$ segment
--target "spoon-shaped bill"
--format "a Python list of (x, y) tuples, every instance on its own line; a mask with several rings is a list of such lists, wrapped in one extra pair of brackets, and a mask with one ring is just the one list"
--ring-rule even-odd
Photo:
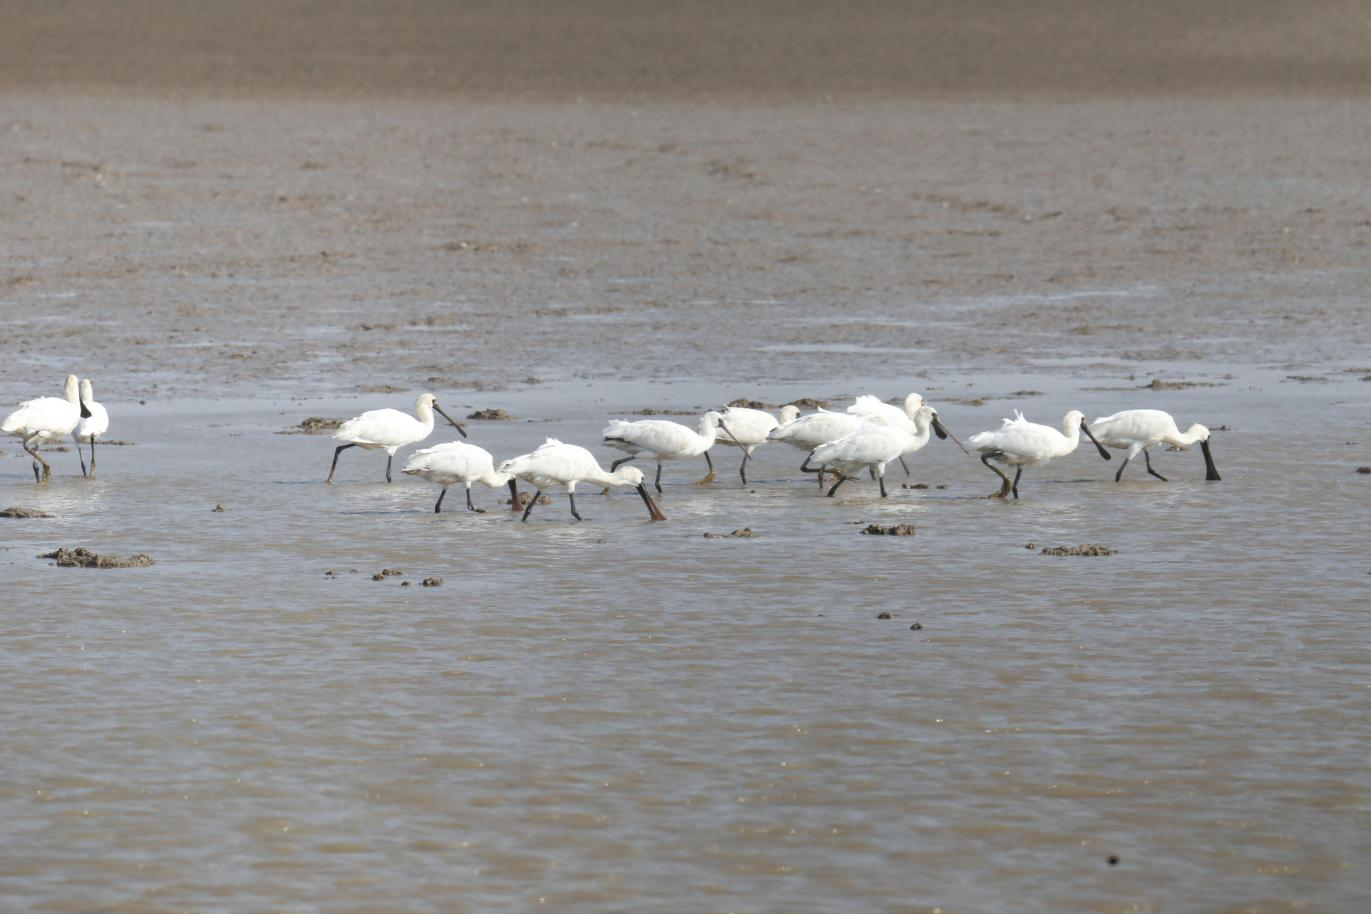
[(1207, 439), (1200, 442), (1203, 455), (1206, 465), (1206, 481), (1221, 481), (1221, 477), (1218, 472), (1213, 460), (1208, 440)]
[(938, 417), (934, 416), (932, 419), (932, 427), (934, 431), (940, 439), (950, 439), (961, 449), (963, 453), (969, 455), (965, 448), (957, 438), (943, 425)]
[(1108, 461), (1112, 459), (1112, 455), (1105, 448), (1095, 437), (1083, 419), (1080, 426), (1081, 429), (1096, 447), (1099, 452), (1102, 459)]
[(648, 492), (644, 482), (636, 487), (639, 494), (648, 508), (651, 521), (665, 521), (667, 518), (660, 510)]
[(452, 426), (458, 430), (462, 437), (468, 437), (466, 432), (463, 426), (454, 420), (435, 402), (433, 405), (433, 409), (449, 422)]

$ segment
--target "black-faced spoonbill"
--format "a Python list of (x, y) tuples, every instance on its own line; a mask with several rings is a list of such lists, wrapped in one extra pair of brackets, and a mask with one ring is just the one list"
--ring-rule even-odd
[(617, 460), (611, 465), (612, 471), (642, 453), (657, 462), (657, 470), (654, 482), (658, 492), (663, 491), (660, 484), (661, 468), (664, 461), (683, 459), (704, 455), (708, 468), (706, 476), (697, 481), (696, 485), (709, 485), (716, 478), (708, 450), (715, 444), (719, 429), (719, 412), (711, 411), (704, 414), (699, 423), (697, 432), (679, 423), (666, 420), (612, 420), (602, 433), (605, 445), (629, 453), (628, 457)]
[[(902, 406), (887, 403), (873, 395), (861, 395), (856, 398), (853, 404), (847, 407), (847, 412), (877, 424), (901, 429), (911, 433), (916, 433), (913, 418), (917, 410), (924, 405), (924, 398), (920, 394), (911, 392), (905, 397)], [(909, 469), (901, 456), (900, 462), (906, 476), (910, 475)]]
[[(96, 438), (108, 431), (109, 419), (106, 407), (94, 400), (92, 382), (88, 379), (83, 379), (80, 384), (80, 399), (89, 412), (89, 416), (81, 419), (73, 433), (73, 438), (81, 462), (83, 475), (94, 477), (96, 468)], [(90, 443), (91, 459), (88, 474), (81, 448), (81, 443)]]
[(1213, 460), (1209, 444), (1210, 430), (1199, 423), (1192, 424), (1184, 433), (1180, 432), (1174, 418), (1164, 411), (1152, 409), (1135, 409), (1122, 411), (1106, 417), (1097, 418), (1091, 424), (1095, 437), (1106, 446), (1118, 449), (1127, 449), (1127, 453), (1116, 474), (1116, 482), (1120, 481), (1123, 471), (1130, 461), (1141, 451), (1144, 455), (1147, 472), (1162, 481), (1168, 480), (1151, 467), (1148, 449), (1160, 443), (1181, 450), (1199, 442), (1205, 460), (1207, 481), (1221, 481)]
[(878, 480), (882, 497), (887, 497), (884, 482), (885, 467), (889, 462), (922, 449), (929, 441), (930, 429), (941, 438), (949, 437), (933, 408), (924, 406), (916, 410), (913, 421), (916, 430), (912, 433), (900, 428), (869, 424), (848, 435), (817, 447), (802, 468), (805, 472), (820, 472), (819, 467), (808, 467), (810, 459), (821, 465), (840, 471), (838, 480), (827, 493), (830, 498), (847, 479), (864, 469), (871, 471)]
[(449, 486), (460, 483), (464, 485), (467, 509), (477, 513), (484, 513), (484, 509), (476, 508), (471, 499), (471, 486), (475, 481), (492, 488), (508, 484), (513, 510), (518, 510), (517, 484), (512, 474), (495, 472), (492, 456), (484, 448), (464, 442), (452, 441), (417, 451), (411, 455), (402, 472), (443, 486), (433, 510), (438, 514)]
[[(777, 427), (769, 433), (769, 440), (787, 443), (810, 454), (818, 447), (851, 434), (871, 424), (863, 417), (851, 414), (820, 410), (814, 413), (800, 416), (792, 421)], [(803, 472), (809, 472), (809, 456), (801, 467)], [(818, 484), (823, 487), (823, 473), (819, 471)]]
[(398, 410), (388, 408), (368, 411), (343, 423), (331, 438), (347, 442), (337, 447), (326, 483), (332, 483), (340, 453), (344, 450), (353, 447), (368, 449), (385, 449), (388, 454), (386, 481), (392, 482), (391, 472), (394, 453), (400, 448), (426, 439), (432, 432), (434, 425), (434, 410), (441, 415), (466, 438), (466, 433), (462, 426), (445, 413), (439, 406), (436, 398), (431, 392), (418, 396), (415, 407), (416, 418)]
[(574, 494), (577, 483), (582, 481), (601, 486), (634, 486), (649, 510), (651, 521), (667, 520), (648, 493), (642, 472), (634, 467), (623, 467), (611, 473), (603, 470), (590, 452), (584, 448), (548, 438), (544, 444), (531, 453), (506, 460), (500, 465), (499, 470), (525, 480), (535, 486), (535, 495), (529, 502), (521, 519), (525, 521), (537, 503), (543, 489), (561, 485), (568, 491), (571, 513), (578, 521), (583, 520), (576, 509)]
[[(1012, 492), (1015, 498), (1019, 497), (1017, 487), (1023, 466), (1045, 464), (1053, 458), (1068, 455), (1078, 447), (1081, 431), (1085, 432), (1105, 460), (1113, 459), (1108, 451), (1096, 440), (1085, 422), (1083, 413), (1075, 409), (1065, 414), (1060, 431), (1052, 427), (1027, 421), (1019, 410), (1015, 410), (1015, 418), (1003, 420), (1001, 429), (979, 433), (968, 438), (969, 443), (981, 452), (981, 461), (1002, 479), (1001, 490), (988, 497), (1005, 498)], [(990, 462), (992, 460), (1017, 467), (1013, 481)]]
[(44, 397), (24, 402), (0, 424), (0, 431), (12, 434), (22, 439), (22, 448), (31, 455), (36, 483), (45, 483), (51, 478), (51, 466), (37, 453), (38, 444), (63, 439), (75, 430), (82, 419), (90, 417), (91, 413), (81, 401), (79, 384), (76, 375), (68, 375), (64, 385), (64, 398)]
[(716, 443), (740, 448), (744, 452), (739, 471), (742, 482), (747, 483), (745, 470), (754, 450), (768, 441), (769, 433), (780, 425), (788, 424), (799, 416), (799, 408), (793, 405), (781, 406), (779, 420), (768, 411), (742, 407), (728, 407), (720, 411), (718, 423), (720, 430), (716, 438)]

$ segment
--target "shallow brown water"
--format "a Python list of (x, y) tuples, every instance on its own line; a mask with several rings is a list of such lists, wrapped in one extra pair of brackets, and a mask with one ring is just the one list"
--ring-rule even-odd
[[(437, 489), (402, 476), (386, 486), (383, 455), (344, 453), (337, 486), (322, 486), (332, 448), (325, 437), (273, 435), (307, 415), (347, 415), (398, 397), (109, 403), (125, 447), (102, 450), (99, 479), (74, 478), (75, 454), (52, 455), (59, 476), (44, 490), (26, 483), (23, 455), (0, 460), (4, 500), (46, 509), (54, 520), (5, 521), (0, 558), (7, 584), (0, 896), (11, 910), (517, 911), (536, 907), (604, 911), (754, 910), (1354, 911), (1366, 902), (1368, 496), (1359, 445), (1371, 413), (1359, 376), (1329, 368), (1326, 383), (1291, 383), (1280, 370), (1185, 367), (1221, 386), (1162, 393), (1093, 389), (1136, 386), (1124, 369), (1093, 368), (965, 379), (959, 397), (992, 397), (982, 408), (947, 402), (941, 415), (962, 439), (1018, 406), (1039, 420), (1153, 404), (1211, 425), (1222, 483), (1205, 483), (1199, 453), (1157, 455), (1168, 484), (1131, 472), (1122, 484), (1086, 449), (1026, 474), (1019, 502), (981, 501), (996, 480), (949, 444), (935, 442), (910, 462), (917, 480), (948, 486), (878, 498), (868, 482), (826, 500), (797, 469), (799, 451), (762, 448), (745, 489), (727, 452), (714, 488), (690, 486), (702, 465), (667, 466), (666, 523), (651, 524), (632, 495), (583, 495), (578, 525), (559, 494), (522, 525), (478, 489), (485, 515), (430, 511)], [(506, 457), (553, 435), (592, 445), (605, 418), (645, 405), (705, 406), (743, 391), (696, 381), (644, 386), (573, 382), (447, 400), (451, 412), (499, 404), (521, 421), (471, 424), (473, 440)], [(62, 544), (155, 555), (156, 567), (121, 571), (54, 568), (33, 556)], [(771, 400), (869, 390), (862, 381), (759, 386), (745, 392)], [(1024, 549), (1026, 543), (1112, 545), (1115, 556), (1053, 559)], [(918, 524), (914, 539), (860, 536), (868, 522)], [(1042, 395), (1001, 400), (1010, 380)], [(757, 539), (704, 539), (748, 525)], [(384, 566), (406, 574), (372, 582)]]

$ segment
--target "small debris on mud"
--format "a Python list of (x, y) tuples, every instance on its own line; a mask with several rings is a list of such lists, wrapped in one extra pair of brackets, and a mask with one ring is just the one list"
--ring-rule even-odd
[(860, 532), (865, 535), (915, 536), (916, 531), (915, 525), (910, 524), (884, 525), (874, 524), (870, 524)]
[(923, 627), (921, 623), (916, 622), (910, 625), (910, 630), (917, 631), (922, 630)]
[[(313, 416), (302, 420), (298, 425), (277, 434), (324, 434), (338, 429), (344, 420), (340, 419)], [(100, 442), (104, 444), (110, 442)]]
[(1115, 554), (1116, 550), (1110, 547), (1096, 544), (1081, 544), (1083, 545), (1070, 546), (1042, 547), (1040, 555), (1063, 556), (1106, 556)]
[(820, 409), (829, 407), (831, 404), (831, 400), (810, 397), (806, 397), (789, 401), (788, 405), (792, 405), (802, 409)]
[(1356, 469), (1356, 473), (1361, 474), (1371, 475), (1371, 466), (1363, 466)]
[(1035, 390), (1017, 390), (1009, 394), (1008, 397), (1013, 398), (1039, 396), (1043, 395), (1043, 392)]
[(736, 529), (728, 534), (709, 532), (703, 533), (703, 538), (709, 539), (718, 538), (756, 538), (757, 534), (749, 527)]
[(887, 611), (882, 611), (875, 617), (879, 620), (889, 620), (893, 618), (892, 614)]
[(512, 418), (504, 409), (492, 408), (490, 409), (480, 409), (467, 415), (466, 419), (473, 420), (479, 420), (496, 421), (511, 420)]
[(405, 587), (409, 587), (411, 586), (411, 582), (407, 580), (402, 582), (400, 586)]
[(216, 504), (216, 506), (212, 509), (212, 513), (224, 513), (226, 509), (223, 504)]
[(753, 400), (745, 398), (738, 398), (726, 404), (730, 407), (764, 410), (774, 408), (772, 404), (757, 400)]
[(55, 559), (55, 564), (62, 567), (129, 568), (155, 565), (154, 558), (146, 554), (137, 554), (124, 558), (107, 555), (98, 555), (83, 547), (78, 547), (74, 550), (63, 547), (53, 552), (39, 555), (36, 557)]
[(50, 518), (53, 516), (37, 509), (21, 506), (13, 506), (0, 511), (0, 517), (20, 519), (25, 518)]
[(1141, 389), (1160, 390), (1179, 390), (1203, 387), (1216, 387), (1221, 385), (1212, 383), (1184, 381), (1169, 381), (1158, 378), (1153, 378), (1148, 384), (1142, 385)]
[(697, 409), (663, 408), (646, 407), (632, 412), (632, 415), (648, 416), (669, 415), (693, 415), (701, 410)]
[(420, 586), (429, 587), (437, 587), (442, 586), (443, 580), (442, 578), (434, 577), (424, 578)]
[[(387, 384), (381, 385), (362, 385), (357, 388), (360, 392), (368, 393), (389, 394), (405, 392), (406, 388), (396, 386)], [(373, 325), (380, 328), (383, 325)]]
[(1298, 375), (1287, 375), (1285, 379), (1302, 383), (1328, 383), (1331, 379), (1320, 376)]
[(394, 568), (386, 568), (372, 576), (372, 581), (381, 581), (388, 577), (397, 576), (401, 576), (405, 573), (402, 569)]
[(977, 397), (967, 398), (947, 398), (945, 402), (974, 407), (984, 406), (986, 402), (984, 398)]
[(901, 483), (901, 489), (920, 490), (926, 490), (932, 487), (926, 483)]
[(135, 442), (130, 440), (114, 439), (107, 439), (99, 438), (98, 441), (99, 446), (135, 446)]

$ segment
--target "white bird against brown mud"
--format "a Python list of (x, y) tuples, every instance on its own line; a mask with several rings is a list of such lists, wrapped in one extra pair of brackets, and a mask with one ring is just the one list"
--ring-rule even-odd
[(368, 411), (343, 423), (333, 435), (332, 439), (348, 442), (337, 447), (326, 483), (332, 483), (341, 451), (354, 447), (369, 449), (383, 449), (387, 451), (386, 482), (393, 482), (391, 473), (394, 454), (399, 448), (425, 440), (433, 432), (435, 411), (442, 416), (466, 438), (466, 433), (462, 426), (445, 413), (439, 406), (436, 397), (431, 393), (423, 393), (416, 400), (414, 417), (395, 409), (388, 408)]
[[(1015, 418), (1003, 420), (1001, 429), (979, 433), (968, 438), (969, 443), (981, 452), (981, 461), (1003, 480), (1000, 490), (988, 497), (1004, 498), (1012, 493), (1015, 498), (1019, 497), (1017, 486), (1024, 466), (1045, 464), (1055, 457), (1066, 456), (1077, 448), (1082, 430), (1091, 439), (1103, 459), (1110, 460), (1112, 456), (1094, 437), (1085, 422), (1083, 413), (1077, 410), (1068, 411), (1063, 420), (1061, 430), (1045, 425), (1029, 422), (1020, 411), (1015, 410)], [(990, 462), (993, 461), (1017, 467), (1013, 481)]]
[(24, 450), (31, 456), (35, 482), (39, 484), (46, 483), (51, 478), (51, 466), (38, 454), (38, 446), (43, 443), (59, 440), (71, 434), (83, 419), (91, 417), (91, 412), (81, 400), (77, 375), (68, 375), (64, 385), (64, 397), (42, 397), (24, 402), (0, 424), (0, 430), (20, 438)]
[(549, 438), (533, 452), (506, 460), (499, 466), (499, 471), (524, 480), (535, 486), (535, 493), (525, 509), (521, 519), (526, 522), (544, 489), (560, 486), (568, 492), (571, 514), (579, 521), (583, 520), (577, 510), (574, 495), (577, 483), (584, 482), (605, 487), (618, 486), (634, 486), (648, 509), (651, 521), (667, 520), (648, 493), (642, 471), (635, 467), (623, 467), (612, 472), (603, 470), (590, 452), (584, 448)]
[(1096, 439), (1108, 447), (1128, 450), (1114, 480), (1119, 481), (1128, 463), (1141, 452), (1144, 456), (1147, 473), (1163, 481), (1168, 481), (1150, 463), (1149, 448), (1160, 444), (1182, 451), (1196, 443), (1200, 444), (1206, 467), (1206, 481), (1220, 481), (1221, 477), (1216, 469), (1209, 444), (1210, 430), (1202, 424), (1194, 423), (1184, 432), (1180, 431), (1174, 419), (1169, 413), (1154, 409), (1134, 409), (1095, 419), (1091, 424)]

